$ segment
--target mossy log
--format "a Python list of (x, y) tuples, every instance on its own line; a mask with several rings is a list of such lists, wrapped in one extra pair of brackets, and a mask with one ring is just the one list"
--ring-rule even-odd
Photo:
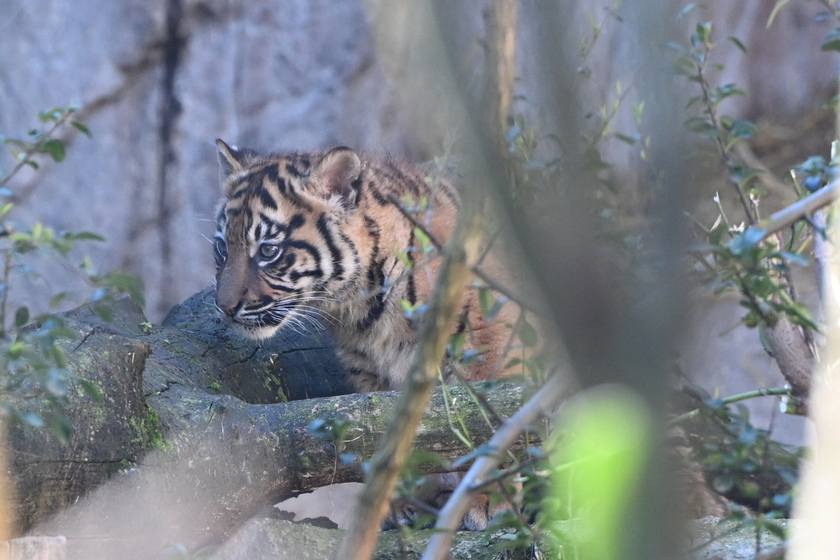
[[(37, 533), (67, 536), (69, 557), (90, 557), (92, 545), (107, 557), (148, 558), (172, 543), (192, 547), (222, 540), (255, 513), (284, 497), (334, 483), (363, 480), (361, 461), (372, 455), (398, 395), (394, 393), (348, 394), (349, 388), (323, 331), (304, 336), (288, 332), (261, 346), (239, 339), (228, 330), (203, 291), (174, 309), (160, 327), (150, 325), (136, 306), (126, 300), (115, 306), (113, 322), (105, 323), (84, 308), (68, 314), (66, 323), (80, 335), (66, 348), (72, 372), (99, 386), (104, 399), (96, 404), (82, 391), (73, 389), (67, 411), (77, 430), (70, 444), (62, 447), (47, 429), (11, 427), (9, 442), (12, 476), (18, 490), (18, 517), (22, 528), (36, 527)], [(467, 451), (451, 431), (443, 395), (437, 391), (415, 445), (453, 459)], [(492, 431), (463, 388), (453, 388), (449, 410), (458, 413), (476, 441), (488, 440)], [(488, 398), (502, 415), (512, 415), (523, 400), (522, 388), (507, 382), (488, 391)], [(339, 446), (308, 433), (308, 425), (317, 418), (352, 423)], [(44, 402), (30, 395), (18, 397), (17, 405), (24, 410), (43, 410)], [(356, 457), (352, 461), (340, 460), (341, 453)]]

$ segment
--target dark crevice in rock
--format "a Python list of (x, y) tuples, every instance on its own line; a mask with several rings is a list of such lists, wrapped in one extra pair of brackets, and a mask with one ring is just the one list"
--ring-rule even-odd
[(242, 359), (226, 364), (227, 367), (238, 364), (243, 364), (249, 362), (257, 353), (261, 347), (257, 346), (250, 355)]
[(160, 281), (160, 297), (161, 305), (167, 308), (158, 310), (163, 314), (175, 300), (175, 280), (173, 276), (172, 249), (172, 241), (176, 236), (173, 222), (174, 210), (174, 201), (170, 191), (171, 173), (177, 159), (173, 142), (173, 135), (182, 107), (175, 90), (175, 83), (186, 40), (181, 33), (183, 14), (182, 0), (167, 0), (166, 9), (165, 34), (162, 50), (162, 74), (158, 132), (159, 138), (159, 157), (157, 175), (157, 225), (159, 239), (162, 275)]

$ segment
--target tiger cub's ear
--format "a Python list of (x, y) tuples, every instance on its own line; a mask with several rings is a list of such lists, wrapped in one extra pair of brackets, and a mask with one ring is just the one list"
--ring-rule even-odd
[(222, 176), (223, 181), (232, 174), (243, 169), (243, 159), (245, 155), (242, 151), (235, 147), (230, 146), (220, 139), (216, 139), (216, 143)]
[(354, 184), (361, 174), (362, 164), (357, 154), (351, 149), (344, 147), (339, 147), (328, 152), (315, 167), (310, 175), (310, 184), (316, 192), (328, 199), (338, 196), (343, 208), (353, 208), (356, 203), (357, 189)]

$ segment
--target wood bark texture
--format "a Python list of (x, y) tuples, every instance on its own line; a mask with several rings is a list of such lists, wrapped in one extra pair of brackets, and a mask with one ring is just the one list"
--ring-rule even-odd
[[(258, 346), (234, 339), (210, 304), (205, 291), (174, 309), (161, 327), (149, 327), (139, 309), (126, 299), (114, 309), (114, 321), (106, 324), (89, 311), (78, 309), (67, 317), (68, 324), (80, 334), (67, 348), (71, 371), (99, 386), (104, 398), (97, 404), (74, 386), (67, 409), (77, 431), (69, 445), (61, 446), (49, 430), (11, 427), (8, 449), (12, 479), (16, 486), (18, 526), (39, 534), (62, 535), (68, 538), (68, 558), (112, 557), (146, 559), (175, 544), (193, 547), (222, 541), (251, 516), (285, 497), (330, 484), (362, 481), (361, 460), (371, 458), (399, 397), (397, 393), (349, 394), (326, 339), (316, 331), (309, 339), (289, 338)], [(418, 427), (415, 448), (434, 451), (451, 460), (468, 452), (451, 432), (443, 396), (437, 390), (426, 410), (426, 420)], [(464, 390), (455, 387), (450, 405), (479, 442), (491, 438), (492, 430)], [(502, 415), (512, 415), (522, 402), (522, 388), (507, 382), (489, 390), (487, 398)], [(342, 445), (308, 434), (308, 425), (317, 418), (353, 423)], [(45, 402), (36, 395), (16, 395), (19, 409), (44, 412)], [(357, 457), (346, 464), (339, 459), (340, 452)]]

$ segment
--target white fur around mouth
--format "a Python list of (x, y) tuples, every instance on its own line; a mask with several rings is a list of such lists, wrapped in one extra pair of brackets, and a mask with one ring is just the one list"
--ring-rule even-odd
[(283, 324), (269, 326), (261, 325), (251, 322), (242, 322), (235, 319), (226, 318), (226, 324), (247, 339), (259, 341), (268, 339), (275, 335)]

